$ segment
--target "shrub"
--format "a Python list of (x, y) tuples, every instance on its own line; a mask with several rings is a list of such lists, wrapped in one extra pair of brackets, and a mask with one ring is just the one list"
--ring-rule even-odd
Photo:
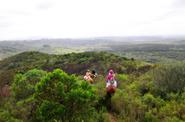
[(168, 117), (163, 121), (166, 122), (183, 122), (185, 121), (178, 119), (180, 118), (174, 117)]
[(143, 100), (144, 104), (145, 104), (150, 108), (148, 109), (155, 108), (159, 109), (160, 107), (164, 105), (165, 101), (161, 99), (158, 97), (154, 97), (152, 94), (148, 93), (143, 96)]
[(145, 115), (144, 122), (159, 122), (159, 119), (154, 115), (152, 111), (148, 111), (150, 112), (146, 112)]
[(99, 118), (97, 118), (97, 114), (94, 107), (93, 107), (96, 100), (95, 92), (94, 91), (90, 85), (86, 82), (80, 81), (78, 81), (74, 75), (69, 75), (62, 71), (58, 69), (50, 73), (44, 78), (36, 85), (36, 89), (35, 98), (37, 101), (38, 106), (37, 107), (37, 119), (41, 121), (55, 121), (53, 120), (62, 121), (89, 121), (93, 119), (94, 121)]
[(160, 90), (164, 92), (182, 92), (185, 87), (185, 63), (176, 63), (172, 64), (159, 66), (157, 69), (154, 70), (154, 79), (156, 87)]
[(9, 112), (9, 111), (2, 109), (0, 109), (0, 122), (24, 122), (22, 121), (17, 119), (12, 116)]
[(17, 118), (18, 118), (24, 121), (28, 121), (28, 120), (32, 119), (33, 115), (34, 115), (35, 107), (35, 100), (33, 96), (33, 95), (35, 92), (35, 87), (36, 83), (38, 83), (41, 79), (43, 77), (47, 74), (46, 72), (41, 70), (34, 69), (29, 71), (24, 74), (20, 74), (20, 73), (16, 75), (13, 82), (11, 86), (11, 97), (9, 98), (7, 103), (5, 104), (11, 113), (13, 115)]
[(11, 86), (11, 90), (12, 94), (16, 100), (17, 101), (27, 98), (35, 92), (35, 84), (40, 81), (41, 78), (46, 75), (46, 72), (41, 70), (34, 69), (32, 70), (31, 70), (24, 74), (18, 74), (16, 75), (14, 80)]
[[(99, 96), (95, 94), (99, 94), (98, 88), (92, 87), (86, 82), (80, 79), (73, 75), (69, 75), (59, 69), (52, 71), (54, 72), (46, 73), (45, 71), (39, 70), (33, 69), (35, 70), (31, 70), (24, 74), (17, 74), (13, 82), (11, 87), (12, 91), (12, 95), (9, 101), (6, 105), (8, 107), (7, 110), (9, 110), (11, 115), (23, 121), (81, 121), (86, 121), (91, 122), (95, 121), (104, 120), (102, 117), (102, 112), (98, 113), (95, 108), (99, 98), (103, 96), (103, 94)], [(98, 110), (101, 111), (102, 107)], [(102, 89), (102, 85), (98, 85), (101, 87)]]
[(170, 102), (166, 102), (165, 105), (166, 106), (161, 107), (157, 115), (158, 115), (159, 118), (164, 118), (164, 120), (168, 119), (172, 119), (170, 120), (174, 119), (176, 120), (176, 119), (185, 121), (185, 110), (184, 112), (185, 108), (185, 105), (181, 103), (179, 103), (176, 101), (168, 101)]
[(103, 122), (112, 122), (112, 121), (111, 117), (109, 113), (103, 113), (102, 116), (103, 120), (102, 118)]
[(144, 106), (138, 96), (135, 96), (134, 92), (132, 95), (131, 91), (121, 90), (117, 90), (115, 94), (112, 98), (111, 101), (112, 99), (112, 110), (116, 113), (117, 113), (120, 118), (121, 119), (127, 121), (141, 121), (144, 119), (145, 107), (146, 109), (145, 104)]

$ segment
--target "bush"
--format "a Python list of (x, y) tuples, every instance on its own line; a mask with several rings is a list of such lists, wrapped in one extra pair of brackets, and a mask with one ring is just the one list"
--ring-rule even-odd
[(9, 112), (9, 111), (1, 109), (0, 110), (0, 122), (24, 122), (22, 121), (17, 119), (12, 116)]
[(168, 117), (163, 121), (166, 122), (183, 122), (185, 121), (178, 119), (180, 118), (174, 117)]
[(160, 109), (159, 108), (164, 105), (165, 101), (161, 99), (158, 97), (157, 98), (152, 95), (153, 94), (148, 93), (143, 96), (143, 100), (144, 104), (146, 104), (147, 105), (149, 109), (154, 108)]
[(103, 120), (102, 118), (103, 122), (112, 122), (112, 121), (111, 117), (109, 113), (103, 113), (102, 116)]
[[(101, 108), (99, 114), (96, 109), (96, 105), (99, 99), (103, 94), (99, 96), (95, 94), (99, 93), (96, 88), (91, 86), (86, 82), (80, 79), (73, 75), (69, 75), (59, 69), (52, 71), (54, 72), (46, 73), (45, 71), (39, 70), (33, 69), (35, 70), (31, 70), (24, 74), (17, 74), (13, 82), (11, 87), (12, 91), (12, 96), (9, 98), (9, 102), (5, 104), (7, 108), (10, 112), (9, 116), (13, 116), (23, 121), (74, 121), (78, 122), (84, 121), (91, 122), (95, 121), (104, 120), (102, 117)], [(99, 86), (102, 88), (102, 85)]]
[(185, 105), (181, 103), (179, 103), (176, 101), (168, 101), (170, 102), (166, 102), (165, 105), (166, 106), (161, 107), (159, 111), (158, 116), (160, 118), (164, 118), (164, 120), (167, 119), (171, 118), (172, 119), (174, 117), (180, 119), (178, 120), (182, 120), (185, 121), (185, 110), (184, 112), (185, 108)]
[(78, 81), (74, 75), (69, 75), (62, 71), (58, 69), (50, 73), (37, 84), (36, 89), (35, 98), (37, 101), (38, 106), (37, 107), (37, 113), (36, 115), (38, 120), (43, 121), (55, 121), (53, 120), (62, 121), (87, 121), (94, 120), (98, 119), (97, 116), (94, 106), (97, 98), (96, 99), (95, 93), (91, 86), (86, 82), (82, 81)]
[(17, 118), (18, 118), (24, 121), (29, 121), (34, 116), (35, 106), (35, 100), (33, 96), (33, 95), (35, 92), (35, 87), (36, 83), (38, 83), (42, 78), (43, 77), (47, 74), (46, 72), (41, 70), (34, 69), (29, 71), (24, 74), (20, 74), (20, 73), (16, 75), (13, 82), (11, 86), (11, 97), (10, 97), (5, 105), (7, 106), (7, 111), (8, 109), (11, 113), (13, 115)]
[(144, 119), (143, 115), (144, 117), (145, 110), (146, 108), (144, 104), (142, 104), (142, 102), (137, 95), (136, 97), (134, 93), (131, 93), (131, 91), (121, 90), (118, 89), (115, 94), (112, 98), (112, 110), (116, 113), (117, 113), (120, 118), (121, 119), (127, 121), (142, 121)]
[(41, 80), (41, 78), (45, 76), (46, 74), (46, 72), (41, 70), (40, 70), (35, 69), (31, 70), (24, 74), (18, 74), (16, 75), (14, 80), (11, 86), (11, 92), (13, 96), (16, 100), (17, 101), (30, 97), (35, 91), (35, 84)]
[(163, 92), (163, 93), (166, 92), (182, 92), (185, 87), (185, 63), (176, 63), (172, 64), (159, 66), (157, 69), (154, 70), (154, 78), (155, 84), (158, 89), (159, 90)]
[(159, 119), (152, 113), (154, 112), (148, 111), (150, 112), (146, 112), (145, 115), (144, 122), (159, 122)]

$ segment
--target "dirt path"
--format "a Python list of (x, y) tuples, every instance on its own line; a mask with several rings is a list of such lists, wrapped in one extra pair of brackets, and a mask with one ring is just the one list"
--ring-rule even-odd
[(111, 122), (117, 122), (116, 117), (114, 117), (112, 113), (109, 113), (109, 116), (111, 120)]

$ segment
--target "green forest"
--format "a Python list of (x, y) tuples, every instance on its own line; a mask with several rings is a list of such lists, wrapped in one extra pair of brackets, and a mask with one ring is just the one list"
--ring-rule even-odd
[[(23, 52), (0, 61), (0, 122), (185, 122), (185, 62), (181, 61), (166, 62), (160, 63), (149, 63), (144, 61), (126, 58), (107, 52), (94, 52), (72, 53), (61, 55), (48, 54), (37, 52)], [(110, 69), (113, 69), (116, 73), (116, 81), (119, 83), (115, 93), (110, 96), (106, 95), (106, 84), (105, 77)], [(87, 69), (94, 70), (99, 74), (92, 85), (82, 78)]]

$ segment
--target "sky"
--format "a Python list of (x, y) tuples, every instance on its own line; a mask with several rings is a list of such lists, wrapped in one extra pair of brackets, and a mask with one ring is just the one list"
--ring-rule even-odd
[(163, 36), (174, 35), (178, 35), (182, 36), (185, 35), (185, 0), (0, 0), (0, 40), (17, 39), (27, 39), (50, 38), (83, 38), (94, 37), (117, 36), (144, 36), (159, 35)]

